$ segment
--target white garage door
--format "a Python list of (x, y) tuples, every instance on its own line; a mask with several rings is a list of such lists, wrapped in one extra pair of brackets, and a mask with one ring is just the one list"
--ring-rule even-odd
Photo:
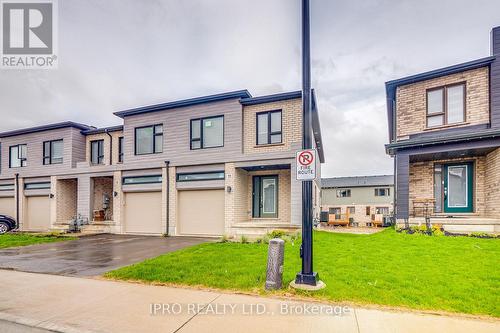
[(0, 214), (5, 215), (12, 217), (16, 216), (15, 215), (15, 202), (14, 197), (3, 197), (1, 198), (0, 199)]
[(125, 232), (130, 233), (153, 234), (160, 234), (164, 233), (161, 222), (162, 202), (162, 196), (161, 192), (130, 192), (125, 194), (124, 215), (125, 213)]
[(224, 223), (225, 219), (224, 212), (224, 190), (196, 190), (188, 191), (178, 191), (178, 213), (180, 234), (191, 235), (222, 235), (224, 232)]
[(50, 229), (50, 198), (47, 196), (30, 196), (26, 197), (25, 216), (24, 221), (24, 225), (23, 229), (33, 231), (46, 231)]

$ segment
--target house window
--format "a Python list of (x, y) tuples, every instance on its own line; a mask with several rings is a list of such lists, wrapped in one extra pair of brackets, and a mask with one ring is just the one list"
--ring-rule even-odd
[(257, 145), (272, 144), (278, 143), (282, 143), (282, 114), (281, 109), (277, 111), (272, 111), (257, 113), (256, 131), (257, 135)]
[(160, 153), (163, 151), (163, 128), (161, 124), (159, 125), (155, 125), (143, 127), (135, 128), (135, 154), (138, 155)]
[(97, 165), (99, 164), (103, 164), (104, 158), (104, 140), (96, 140), (90, 142), (91, 146), (91, 164)]
[(369, 216), (371, 213), (371, 207), (370, 206), (366, 206), (366, 216)]
[(118, 140), (118, 162), (121, 163), (123, 162), (124, 150), (124, 139), (123, 137), (119, 137)]
[(11, 191), (15, 189), (14, 184), (0, 184), (0, 191)]
[(349, 206), (351, 207), (347, 207), (348, 213), (351, 214), (355, 214), (355, 207), (353, 206)]
[(122, 182), (123, 185), (146, 184), (162, 183), (162, 176), (160, 175), (148, 175), (146, 176), (137, 176), (123, 177)]
[(25, 167), (27, 164), (27, 145), (25, 144), (19, 144), (21, 145), (10, 146), (9, 155), (9, 166), (10, 168), (19, 167)]
[(26, 183), (24, 186), (25, 190), (33, 190), (46, 189), (50, 189), (51, 187), (51, 183), (49, 182), (36, 182), (32, 183)]
[(224, 116), (218, 116), (214, 117), (195, 119), (191, 120), (191, 131), (190, 129), (191, 137), (191, 150), (198, 149), (220, 147), (224, 145)]
[(387, 207), (376, 207), (376, 214), (390, 215), (389, 214), (389, 208)]
[(212, 172), (208, 172), (188, 173), (181, 173), (177, 174), (177, 181), (181, 182), (186, 181), (192, 181), (213, 180), (223, 180), (225, 179), (225, 175), (224, 171), (216, 171)]
[(341, 219), (341, 208), (339, 207), (332, 207), (334, 208), (329, 208), (329, 213), (330, 215), (334, 215), (335, 217), (335, 219)]
[(338, 198), (347, 197), (351, 197), (351, 190), (349, 189), (340, 189), (336, 191), (336, 195)]
[(373, 191), (375, 191), (375, 196), (390, 196), (390, 188), (377, 188)]
[(55, 164), (59, 164), (63, 163), (63, 140), (61, 139), (62, 140), (45, 141), (43, 144), (43, 163), (44, 165)]
[(443, 179), (442, 170), (443, 168), (441, 164), (435, 164), (434, 167), (434, 198), (435, 202), (434, 211), (436, 213), (440, 213), (442, 212), (443, 192)]
[(427, 90), (427, 127), (432, 127), (465, 122), (465, 88), (466, 86), (464, 82), (459, 84), (456, 84)]
[(278, 218), (278, 176), (253, 176), (253, 203), (252, 216), (255, 218)]

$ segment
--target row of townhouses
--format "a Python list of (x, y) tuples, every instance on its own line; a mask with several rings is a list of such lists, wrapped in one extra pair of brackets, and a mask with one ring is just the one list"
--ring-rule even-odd
[(389, 217), (393, 215), (394, 193), (394, 175), (377, 175), (375, 176), (363, 176), (324, 178), (321, 181), (322, 190), (321, 207), (324, 222), (328, 221), (332, 224), (340, 223), (351, 226), (373, 226), (377, 223), (383, 222), (384, 217)]
[[(87, 231), (123, 233), (215, 236), (263, 233), (273, 229), (298, 229), (301, 225), (301, 182), (295, 179), (295, 153), (302, 148), (302, 100), (300, 91), (266, 96), (253, 97), (247, 90), (243, 90), (142, 107), (114, 113), (123, 120), (123, 125), (104, 128), (99, 128), (72, 122), (65, 122), (0, 133), (0, 213), (12, 216), (18, 221), (20, 229), (31, 231), (67, 229), (70, 221), (77, 215), (89, 221)], [(324, 158), (316, 100), (313, 92), (312, 127), (314, 146), (322, 163)], [(314, 216), (319, 217), (320, 183), (314, 181)]]
[(387, 82), (386, 87), (389, 130), (389, 142), (386, 146), (387, 153), (395, 158), (396, 217), (399, 222), (417, 223), (426, 217), (432, 217), (436, 221), (445, 223), (490, 225), (482, 231), (493, 231), (500, 217), (500, 26), (491, 31), (491, 56)]

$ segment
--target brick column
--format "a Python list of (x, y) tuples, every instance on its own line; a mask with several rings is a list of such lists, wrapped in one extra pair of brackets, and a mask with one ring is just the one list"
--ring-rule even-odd
[(58, 195), (57, 191), (58, 185), (58, 181), (56, 176), (51, 176), (50, 180), (51, 184), (50, 190), (50, 194), (52, 194), (52, 198), (51, 199), (49, 195), (50, 205), (50, 229), (52, 229), (57, 222), (57, 207), (58, 199), (57, 201)]
[(176, 235), (180, 232), (177, 227), (177, 201), (176, 178), (176, 167), (169, 167), (169, 172), (170, 176), (169, 183), (169, 213), (168, 211), (169, 217), (169, 235)]
[[(226, 163), (225, 166), (225, 190), (224, 188), (225, 194), (225, 222), (224, 220), (225, 228), (225, 234), (230, 234), (231, 228), (235, 221), (235, 179), (236, 175), (234, 163)], [(231, 192), (226, 191), (231, 186)]]
[[(115, 171), (113, 174), (113, 221), (115, 225), (114, 228), (115, 232), (122, 233), (124, 232), (123, 227), (123, 223), (122, 219), (123, 215), (123, 203), (122, 180), (122, 171)], [(114, 196), (114, 194), (115, 193), (118, 195)]]

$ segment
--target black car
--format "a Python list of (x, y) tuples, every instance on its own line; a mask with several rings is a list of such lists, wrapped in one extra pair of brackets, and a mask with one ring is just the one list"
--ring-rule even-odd
[(16, 227), (16, 223), (14, 219), (8, 216), (4, 215), (0, 215), (0, 235), (3, 234), (4, 234), (13, 229)]

